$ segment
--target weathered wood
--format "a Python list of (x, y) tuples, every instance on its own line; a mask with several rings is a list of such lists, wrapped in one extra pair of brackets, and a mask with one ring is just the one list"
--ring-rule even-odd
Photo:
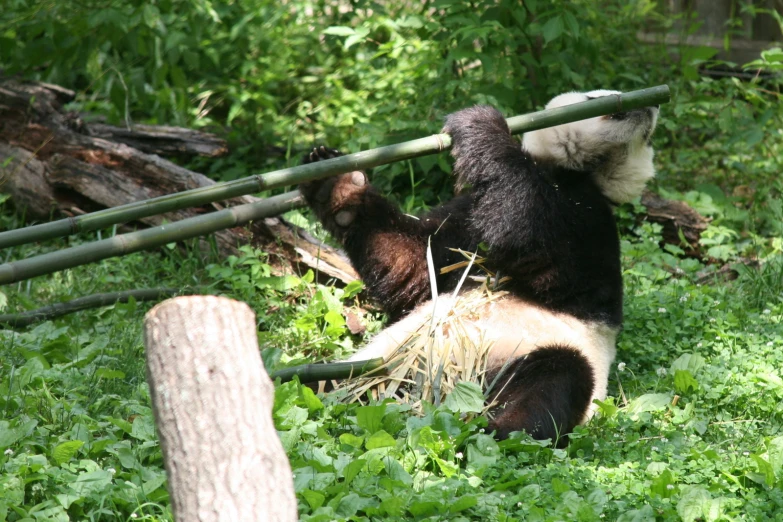
[[(5, 79), (0, 82), (0, 191), (11, 194), (13, 203), (19, 208), (26, 208), (26, 215), (31, 219), (46, 220), (63, 215), (72, 216), (214, 184), (208, 177), (180, 166), (151, 152), (164, 153), (171, 150), (216, 154), (225, 143), (199, 132), (169, 127), (139, 126), (130, 131), (106, 125), (85, 123), (74, 113), (63, 113), (63, 104), (74, 99), (71, 91), (47, 84), (21, 82)], [(349, 262), (334, 249), (314, 239), (298, 227), (279, 219), (255, 223), (248, 229), (240, 227), (214, 233), (217, 247), (225, 255), (236, 253), (239, 245), (252, 243), (262, 249), (280, 254), (272, 260), (278, 272), (315, 270), (324, 275), (323, 280), (333, 278), (345, 284), (358, 277)], [(224, 208), (222, 204), (213, 204), (201, 208), (187, 209), (142, 219), (144, 225), (155, 226), (167, 221), (174, 221)], [(226, 205), (249, 203), (259, 199), (249, 196), (229, 200)]]
[[(7, 144), (0, 141), (0, 191), (9, 194), (14, 202), (25, 202), (22, 206), (26, 208), (28, 213), (35, 218), (46, 218), (52, 215), (58, 208), (58, 202), (53, 189), (47, 182), (47, 164), (37, 159), (34, 154), (24, 149)], [(68, 205), (63, 203), (60, 210), (64, 210)]]
[(701, 233), (708, 227), (708, 220), (684, 202), (665, 199), (649, 191), (645, 191), (642, 196), (641, 203), (646, 209), (646, 220), (661, 224), (663, 228), (662, 234), (665, 241), (672, 244), (682, 246), (681, 233), (690, 247), (690, 254), (698, 255), (700, 251), (699, 239)]
[(254, 314), (246, 304), (211, 295), (172, 298), (154, 307), (145, 317), (144, 328), (148, 376), (154, 412), (169, 481), (169, 490), (175, 519), (181, 522), (292, 521), (297, 519), (296, 505), (291, 469), (273, 424), (271, 410), (274, 398), (273, 386), (263, 367), (258, 348)]
[(212, 134), (179, 127), (135, 124), (132, 129), (128, 129), (99, 123), (88, 123), (87, 127), (90, 135), (111, 141), (122, 143), (146, 153), (167, 156), (188, 156), (197, 155), (211, 157), (217, 157), (226, 154), (228, 150), (226, 142)]

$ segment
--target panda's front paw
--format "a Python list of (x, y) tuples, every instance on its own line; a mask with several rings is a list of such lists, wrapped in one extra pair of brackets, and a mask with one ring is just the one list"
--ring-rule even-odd
[(455, 158), (465, 153), (476, 152), (472, 150), (483, 143), (496, 141), (500, 135), (507, 139), (510, 133), (506, 120), (498, 110), (490, 106), (484, 105), (479, 105), (458, 111), (447, 116), (442, 132), (450, 134), (452, 138), (452, 154)]
[[(307, 202), (327, 230), (339, 239), (350, 225), (354, 223), (362, 202), (362, 196), (369, 186), (364, 172), (354, 171), (345, 174), (300, 184), (299, 189)], [(321, 146), (315, 148), (305, 156), (303, 163), (311, 163), (340, 156), (341, 152)]]

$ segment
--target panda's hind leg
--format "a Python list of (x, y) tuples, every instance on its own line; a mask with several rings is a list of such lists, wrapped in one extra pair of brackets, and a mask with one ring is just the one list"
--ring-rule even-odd
[[(509, 363), (490, 392), (489, 401), (497, 404), (490, 412), (490, 429), (495, 430), (497, 439), (505, 439), (513, 431), (525, 431), (537, 440), (550, 439), (562, 447), (567, 441), (567, 435), (586, 418), (595, 387), (595, 376), (587, 358), (579, 351), (571, 347), (554, 345), (540, 348)], [(490, 376), (489, 383), (494, 379)]]

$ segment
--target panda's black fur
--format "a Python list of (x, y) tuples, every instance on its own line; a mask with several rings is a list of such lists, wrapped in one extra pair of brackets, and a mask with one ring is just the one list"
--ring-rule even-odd
[[(301, 185), (300, 190), (325, 227), (342, 244), (370, 294), (391, 317), (393, 324), (352, 359), (357, 360), (386, 355), (411, 328), (415, 316), (432, 308), (426, 253), (429, 241), (440, 293), (455, 289), (460, 271), (439, 275), (439, 269), (465, 259), (454, 248), (473, 252), (483, 243), (487, 267), (511, 278), (502, 288), (510, 293), (503, 302), (488, 308), (480, 326), (497, 339), (490, 358), (491, 372), (497, 372), (510, 357), (513, 361), (505, 368), (490, 426), (501, 439), (513, 431), (525, 430), (537, 439), (561, 438), (590, 416), (593, 400), (605, 398), (609, 366), (614, 358), (614, 341), (622, 321), (622, 285), (619, 241), (611, 204), (634, 197), (653, 174), (649, 138), (655, 124), (658, 109), (645, 109), (529, 133), (522, 146), (510, 134), (503, 116), (492, 107), (476, 106), (447, 116), (444, 131), (452, 135), (457, 183), (470, 187), (468, 192), (416, 218), (405, 214), (373, 188), (362, 171)], [(613, 95), (613, 90), (568, 94), (555, 98), (547, 107), (564, 105), (597, 96)], [(337, 151), (322, 147), (314, 149), (305, 159), (306, 163), (340, 155)]]

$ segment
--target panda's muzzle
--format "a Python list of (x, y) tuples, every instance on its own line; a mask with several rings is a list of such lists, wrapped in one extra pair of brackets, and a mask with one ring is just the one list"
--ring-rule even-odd
[(659, 109), (659, 105), (648, 107), (640, 109), (615, 113), (607, 116), (605, 118), (615, 121), (622, 121), (634, 119), (642, 119), (651, 118), (655, 116)]

